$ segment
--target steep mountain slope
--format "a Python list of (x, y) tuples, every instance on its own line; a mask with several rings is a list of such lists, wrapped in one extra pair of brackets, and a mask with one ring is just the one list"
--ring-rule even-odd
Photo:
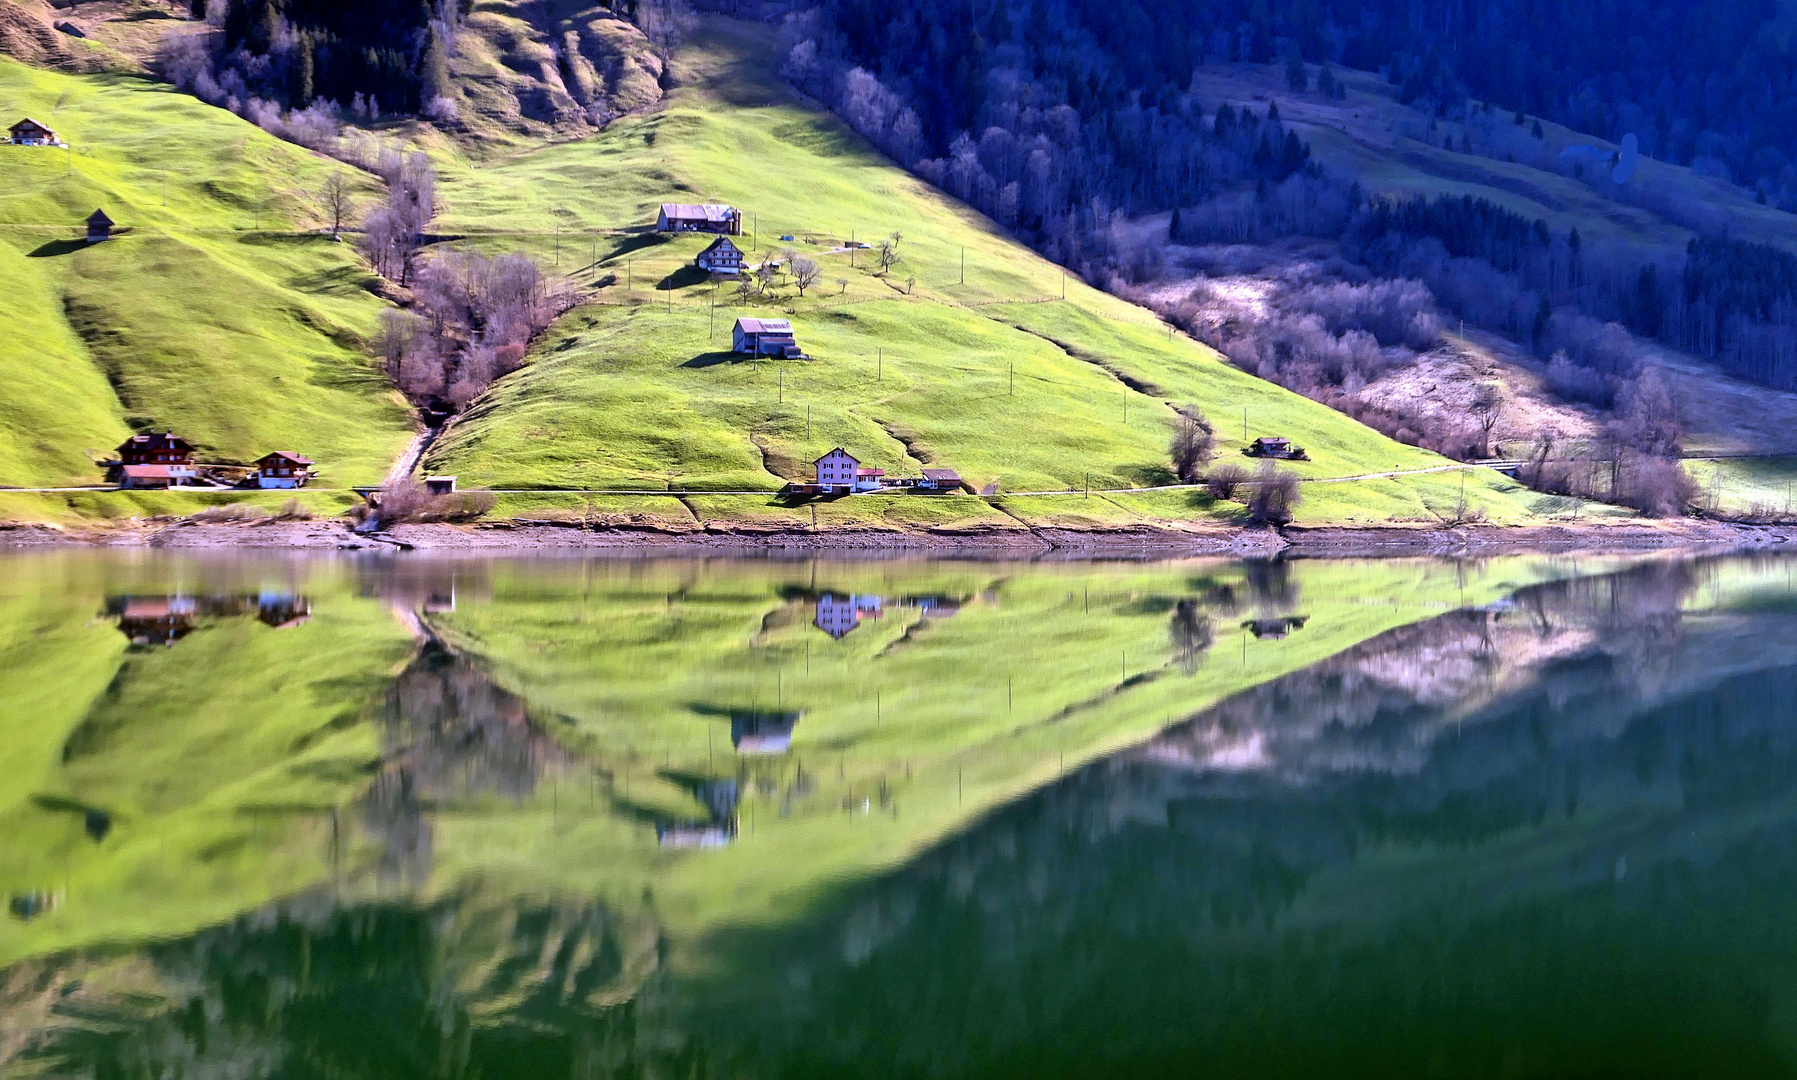
[[(1178, 404), (1193, 402), (1217, 422), (1222, 458), (1238, 460), (1245, 435), (1285, 434), (1312, 450), (1297, 472), (1314, 478), (1431, 468), (1443, 459), (1381, 437), (1339, 414), (1238, 371), (1129, 304), (1063, 279), (1059, 269), (1005, 237), (992, 223), (896, 168), (771, 74), (772, 32), (728, 19), (711, 19), (671, 57), (677, 88), (657, 110), (620, 120), (601, 135), (476, 165), (439, 142), (443, 231), (488, 250), (523, 246), (592, 282), (618, 279), (553, 334), (523, 371), (496, 386), (433, 450), (429, 464), (490, 486), (770, 490), (836, 443), (893, 472), (914, 474), (926, 462), (958, 468), (976, 484), (1028, 491), (1142, 486), (1167, 481), (1165, 449)], [(775, 299), (742, 299), (689, 268), (706, 238), (646, 234), (660, 201), (726, 201), (743, 208), (750, 261), (791, 250), (820, 263), (822, 280), (801, 298), (789, 282)], [(1306, 500), (1310, 517), (1423, 518), (1458, 498), (1460, 478), (1448, 474), (1340, 485)], [(811, 361), (746, 364), (726, 351), (734, 316), (791, 314)], [(1078, 507), (1012, 499), (1004, 509), (1027, 519), (1235, 514), (1184, 492), (1135, 505), (1084, 499)], [(1506, 521), (1526, 514), (1532, 500), (1495, 473), (1474, 474), (1469, 497)], [(843, 245), (898, 232), (898, 263), (882, 275), (866, 250), (852, 256)], [(799, 517), (757, 500), (705, 503), (698, 516)], [(933, 512), (974, 517), (982, 508), (965, 504)], [(880, 516), (893, 504), (869, 499), (857, 505)]]
[[(365, 198), (373, 183), (164, 86), (121, 75), (68, 76), (0, 59), (0, 114), (33, 116), (58, 129), (73, 148), (0, 147), (8, 188), (0, 197), (0, 306), (17, 333), (0, 350), (7, 408), (0, 410), (0, 484), (19, 486), (94, 481), (83, 452), (111, 448), (128, 428), (170, 427), (197, 443), (206, 459), (246, 460), (275, 447), (301, 450), (327, 465), (332, 480), (353, 484), (377, 479), (408, 436), (411, 422), (367, 357), (365, 341), (383, 304), (366, 287), (371, 279), (352, 250), (323, 236), (316, 192), (329, 172), (343, 172)], [(92, 246), (78, 242), (80, 223), (98, 206), (121, 226), (113, 242)]]

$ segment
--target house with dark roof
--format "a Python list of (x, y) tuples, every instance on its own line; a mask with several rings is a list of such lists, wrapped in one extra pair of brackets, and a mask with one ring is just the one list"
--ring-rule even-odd
[(10, 144), (20, 146), (37, 146), (62, 147), (66, 145), (54, 130), (45, 125), (26, 116), (8, 128)]
[(754, 356), (778, 356), (790, 359), (801, 359), (804, 355), (797, 345), (791, 321), (784, 319), (744, 318), (736, 319), (733, 335), (733, 351)]
[(1287, 438), (1262, 436), (1255, 439), (1243, 452), (1247, 456), (1254, 457), (1297, 460), (1308, 460), (1308, 456), (1303, 448), (1294, 444)]
[(740, 236), (741, 212), (730, 206), (722, 204), (686, 204), (669, 203), (661, 205), (656, 228), (661, 233), (701, 232)]
[(924, 468), (922, 472), (922, 476), (914, 485), (914, 490), (920, 493), (942, 494), (961, 490), (965, 483), (955, 470), (943, 468)]
[(708, 273), (721, 275), (736, 276), (742, 272), (744, 260), (743, 254), (727, 236), (720, 236), (704, 249), (695, 259), (695, 265)]
[(92, 244), (105, 241), (111, 239), (111, 231), (115, 224), (103, 210), (97, 209), (86, 219), (87, 232), (86, 237), (87, 243)]
[(302, 487), (311, 480), (313, 461), (301, 455), (287, 451), (275, 451), (265, 455), (256, 461), (256, 487), (263, 489), (292, 489)]
[(192, 484), (196, 477), (192, 445), (168, 432), (152, 432), (132, 436), (115, 449), (118, 460), (109, 464), (107, 479), (118, 484), (121, 489), (165, 488)]

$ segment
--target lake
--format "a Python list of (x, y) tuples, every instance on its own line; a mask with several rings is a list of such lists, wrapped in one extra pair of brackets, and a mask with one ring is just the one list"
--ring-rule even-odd
[(1797, 1075), (1797, 559), (1517, 556), (1471, 561), (1004, 561), (693, 558), (428, 559), (50, 551), (0, 559), (0, 1076), (373, 1078)]

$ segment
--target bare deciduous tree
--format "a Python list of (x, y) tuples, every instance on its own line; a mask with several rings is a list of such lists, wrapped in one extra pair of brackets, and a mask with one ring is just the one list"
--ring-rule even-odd
[(1481, 432), (1480, 456), (1488, 458), (1492, 455), (1491, 440), (1492, 432), (1504, 412), (1507, 403), (1502, 387), (1495, 383), (1483, 383), (1475, 390), (1470, 407)]
[(334, 240), (338, 238), (344, 221), (351, 213), (353, 206), (348, 184), (341, 172), (333, 172), (326, 180), (320, 192), (320, 199), (331, 225), (331, 235)]
[(889, 239), (884, 239), (878, 242), (877, 255), (877, 260), (882, 273), (887, 272), (898, 260), (897, 243)]
[(805, 294), (806, 289), (816, 284), (821, 278), (821, 269), (815, 261), (808, 258), (795, 256), (789, 263), (795, 284), (801, 297)]
[(1196, 406), (1188, 405), (1178, 409), (1179, 415), (1168, 449), (1175, 475), (1180, 483), (1190, 484), (1198, 481), (1200, 467), (1211, 459), (1214, 449), (1214, 432), (1208, 420)]

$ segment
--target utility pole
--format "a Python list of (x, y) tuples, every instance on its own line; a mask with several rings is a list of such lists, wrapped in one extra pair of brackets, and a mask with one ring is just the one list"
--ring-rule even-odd
[(708, 330), (708, 340), (712, 339), (715, 335), (715, 311), (716, 307), (715, 300), (717, 289), (715, 286), (710, 297), (710, 324)]
[(1010, 379), (1009, 394), (1014, 396), (1015, 388), (1015, 362), (1013, 358), (1010, 363)]
[(783, 404), (783, 381), (784, 369), (777, 369), (778, 381), (778, 392), (777, 403)]
[(811, 440), (812, 434), (811, 407), (808, 403), (806, 407), (807, 441)]
[(851, 258), (851, 266), (853, 269), (856, 265), (856, 258), (857, 250), (855, 238), (855, 230), (851, 228), (851, 239), (849, 247)]
[(672, 286), (671, 281), (666, 290), (667, 311), (671, 316), (671, 304)]
[(1088, 471), (1084, 475), (1084, 498), (1089, 499), (1090, 491), (1090, 475)]
[(633, 260), (627, 260), (627, 287), (626, 294), (627, 298), (633, 290)]
[(554, 265), (559, 269), (559, 220), (555, 223), (554, 240)]
[(1244, 407), (1243, 414), (1242, 440), (1245, 445), (1248, 440), (1248, 410)]
[(877, 381), (883, 381), (883, 349), (877, 346)]
[(1066, 275), (1064, 269), (1061, 273), (1061, 294), (1060, 299), (1064, 301), (1066, 292), (1065, 288), (1066, 282)]
[(960, 284), (965, 284), (965, 247), (963, 246), (960, 253)]
[(752, 214), (752, 250), (758, 251), (758, 214)]

